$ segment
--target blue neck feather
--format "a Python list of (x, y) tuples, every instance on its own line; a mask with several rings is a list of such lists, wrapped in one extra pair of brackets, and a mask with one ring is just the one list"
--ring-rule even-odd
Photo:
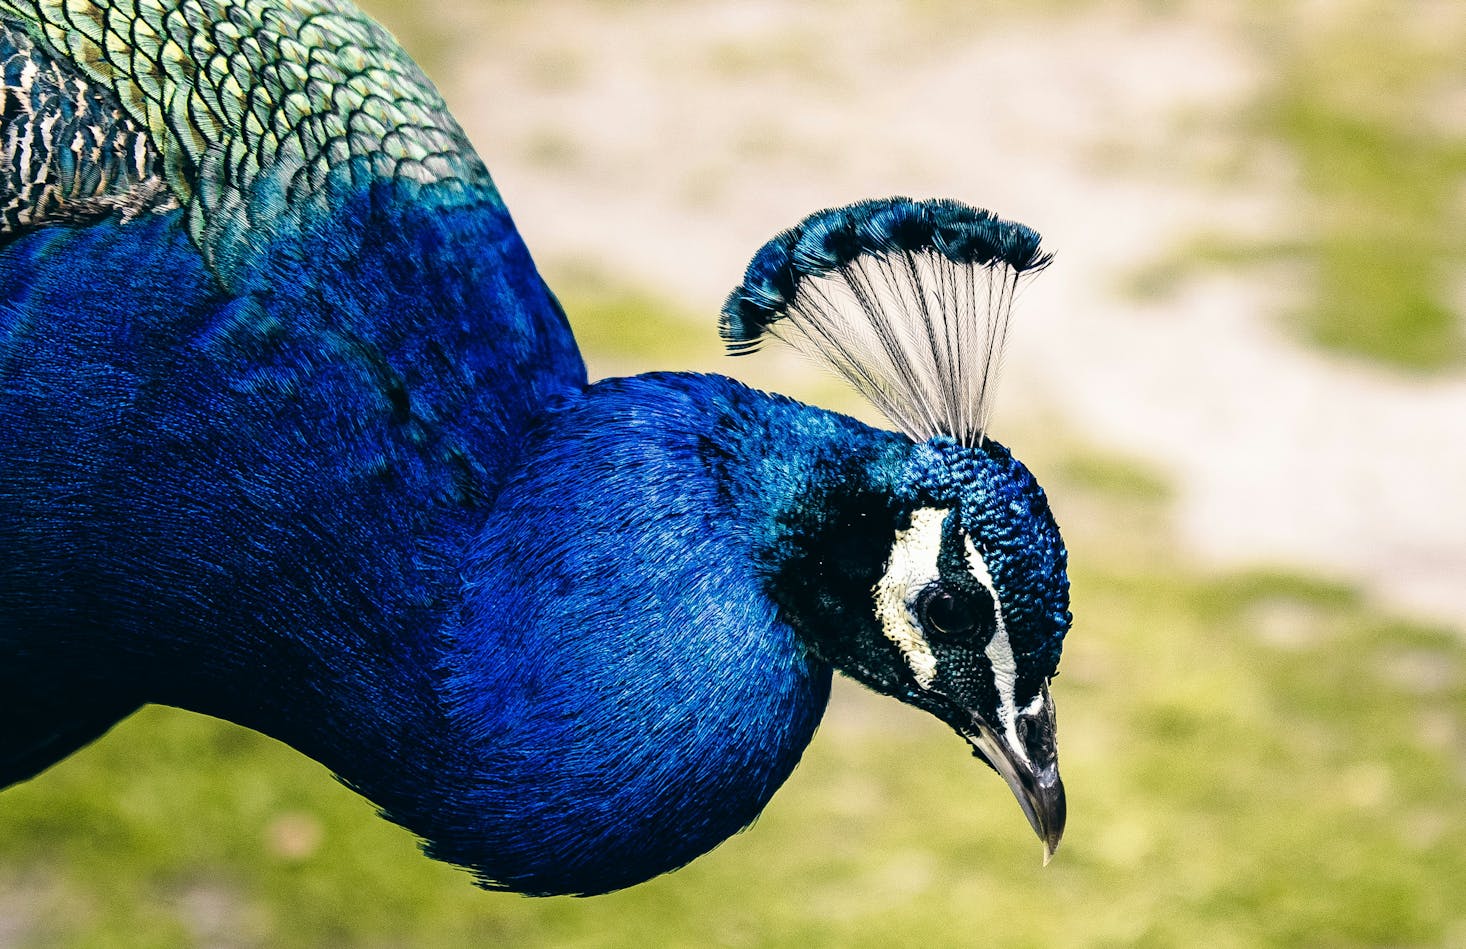
[(603, 381), (553, 411), (502, 493), (469, 558), (464, 606), (451, 628), (445, 685), (451, 718), (469, 733), (461, 784), (451, 794), (451, 827), (434, 835), (434, 855), (465, 864), (488, 852), (495, 862), (478, 870), (522, 890), (592, 892), (628, 885), (687, 862), (751, 822), (796, 764), (823, 712), (832, 672), (798, 637), (771, 596), (770, 550), (803, 500), (850, 476), (858, 458), (879, 463), (910, 443), (829, 413), (746, 388), (724, 377), (668, 374)]

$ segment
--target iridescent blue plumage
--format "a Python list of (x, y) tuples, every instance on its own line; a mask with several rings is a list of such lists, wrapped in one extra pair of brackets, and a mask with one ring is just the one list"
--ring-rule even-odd
[[(590, 384), (559, 306), (542, 283), (493, 185), (427, 81), (377, 27), (341, 2), (0, 0), (0, 53), (40, 65), (5, 79), (8, 101), (117, 111), (113, 139), (139, 148), (133, 177), (62, 139), (0, 155), (9, 216), (0, 228), (0, 766), (0, 786), (37, 774), (146, 701), (178, 705), (258, 728), (319, 760), (423, 840), (430, 854), (470, 868), (483, 884), (534, 893), (596, 893), (632, 884), (687, 862), (751, 822), (797, 763), (823, 712), (833, 668), (943, 718), (1004, 776), (1050, 851), (1064, 825), (1048, 689), (1068, 621), (1063, 547), (1039, 486), (982, 428), (997, 331), (974, 320), (1006, 314), (1012, 280), (1046, 261), (1032, 232), (953, 202), (872, 201), (812, 218), (782, 264), (763, 252), (752, 267), (792, 311), (832, 302), (815, 280), (836, 269), (858, 283), (874, 267), (891, 277), (865, 316), (831, 316), (853, 366), (900, 411), (905, 391), (885, 378), (909, 359), (927, 405), (897, 435), (714, 375), (656, 374)], [(58, 167), (87, 184), (66, 203), (26, 203)], [(907, 348), (866, 360), (865, 322)], [(735, 343), (772, 324), (739, 308)], [(218, 68), (180, 67), (182, 49)], [(955, 270), (928, 269), (932, 248)], [(959, 377), (972, 358), (982, 385)]]
[(995, 583), (1011, 592), (1004, 600), (1006, 616), (1021, 636), (1015, 638), (1014, 648), (1029, 695), (1056, 672), (1063, 641), (1073, 618), (1067, 608), (1067, 554), (1050, 513), (1045, 494), (1031, 474), (1002, 445), (989, 441), (979, 448), (965, 447), (941, 436), (919, 447), (913, 454), (911, 483), (929, 504), (960, 510), (962, 528), (969, 536), (982, 538), (981, 550)]

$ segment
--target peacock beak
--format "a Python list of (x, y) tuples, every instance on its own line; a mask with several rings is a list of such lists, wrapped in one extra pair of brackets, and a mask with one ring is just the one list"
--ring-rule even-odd
[(977, 753), (1003, 777), (1045, 848), (1044, 865), (1048, 864), (1062, 837), (1066, 819), (1065, 795), (1057, 764), (1055, 709), (1046, 683), (1034, 702), (1013, 717), (1012, 726), (1000, 733), (976, 715), (972, 719), (972, 730), (965, 733)]

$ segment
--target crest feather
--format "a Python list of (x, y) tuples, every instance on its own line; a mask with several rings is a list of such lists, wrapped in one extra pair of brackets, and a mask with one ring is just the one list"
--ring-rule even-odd
[(819, 211), (765, 244), (751, 259), (743, 283), (728, 296), (720, 320), (720, 332), (731, 354), (752, 353), (771, 334), (832, 367), (909, 436), (920, 442), (944, 434), (972, 446), (983, 441), (1014, 296), (1022, 281), (1046, 267), (1053, 257), (1040, 248), (1041, 236), (1025, 226), (953, 200), (918, 201), (897, 197)]

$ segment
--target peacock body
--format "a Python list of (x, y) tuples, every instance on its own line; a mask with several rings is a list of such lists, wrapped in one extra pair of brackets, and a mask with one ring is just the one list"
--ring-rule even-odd
[(750, 823), (793, 769), (822, 716), (834, 668), (948, 721), (1008, 782), (1050, 852), (1064, 828), (1048, 686), (1069, 621), (1064, 551), (1041, 488), (983, 426), (1012, 288), (1047, 262), (1032, 231), (952, 202), (873, 201), (813, 216), (762, 249), (723, 312), (723, 334), (736, 351), (775, 335), (809, 347), (886, 410), (902, 431), (888, 432), (714, 375), (660, 373), (590, 384), (560, 307), (542, 282), (488, 174), (429, 82), (384, 31), (346, 4), (322, 0), (0, 3), (0, 738), (0, 787), (28, 778), (97, 737), (144, 702), (172, 704), (257, 728), (318, 760), (423, 840), (430, 855), (470, 868), (482, 884), (538, 894), (607, 892), (682, 865)]

